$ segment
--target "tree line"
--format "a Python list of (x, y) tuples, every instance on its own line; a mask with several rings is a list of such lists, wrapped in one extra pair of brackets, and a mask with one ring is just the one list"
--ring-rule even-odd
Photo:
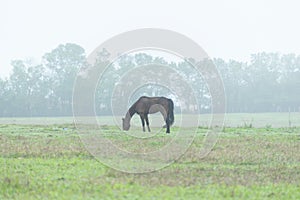
[[(68, 43), (66, 44), (61, 44), (50, 52), (44, 54), (41, 63), (37, 64), (29, 60), (13, 60), (11, 64), (13, 68), (9, 77), (0, 79), (0, 117), (67, 116), (72, 116), (72, 93), (76, 77), (79, 71), (87, 65), (87, 57), (84, 49), (80, 45)], [(226, 61), (220, 58), (214, 58), (212, 61), (219, 71), (223, 81), (227, 100), (227, 112), (277, 112), (300, 111), (300, 56), (293, 54), (263, 53), (252, 54), (249, 62), (241, 62), (233, 60)], [(97, 115), (111, 115), (111, 107), (112, 91), (120, 78), (125, 71), (137, 66), (151, 63), (167, 65), (179, 71), (179, 73), (189, 81), (188, 83), (194, 91), (200, 103), (200, 113), (210, 112), (211, 108), (211, 97), (203, 79), (188, 62), (169, 62), (160, 57), (155, 56), (145, 53), (134, 54), (121, 56), (105, 73), (97, 87), (95, 94), (95, 106)], [(133, 94), (133, 98), (137, 98), (142, 94), (154, 96), (167, 96), (172, 94), (167, 88), (160, 87), (153, 85), (148, 85)], [(109, 53), (104, 49), (98, 56), (95, 66), (105, 64), (105, 59)], [(190, 94), (185, 94), (188, 98)]]

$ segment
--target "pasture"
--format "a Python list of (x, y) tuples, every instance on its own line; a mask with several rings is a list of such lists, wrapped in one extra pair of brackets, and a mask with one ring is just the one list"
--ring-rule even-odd
[[(300, 199), (300, 138), (299, 113), (289, 114), (249, 114), (250, 116), (238, 114), (228, 115), (225, 122), (226, 126), (219, 135), (217, 143), (208, 156), (199, 159), (198, 154), (205, 134), (208, 130), (205, 115), (202, 124), (198, 127), (193, 142), (184, 155), (170, 165), (162, 169), (151, 173), (131, 174), (118, 171), (104, 165), (93, 157), (86, 149), (82, 143), (70, 118), (0, 119), (0, 199), (203, 199), (222, 199), (226, 198), (241, 199)], [(103, 126), (103, 134), (112, 141), (120, 145), (129, 143), (132, 149), (138, 149), (139, 144), (111, 123), (111, 118), (102, 118)], [(162, 143), (173, 137), (172, 132), (177, 130), (176, 124), (171, 129), (171, 134), (167, 135), (164, 130), (154, 129), (159, 132), (153, 136), (154, 141), (143, 148), (159, 148)], [(195, 129), (191, 127), (186, 127), (182, 130), (187, 133)], [(133, 127), (132, 131), (138, 134), (142, 131)]]

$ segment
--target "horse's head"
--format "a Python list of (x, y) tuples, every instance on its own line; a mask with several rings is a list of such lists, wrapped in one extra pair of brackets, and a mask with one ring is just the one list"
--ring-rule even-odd
[(123, 130), (128, 131), (130, 127), (130, 122), (127, 120), (123, 118), (122, 117), (123, 126)]

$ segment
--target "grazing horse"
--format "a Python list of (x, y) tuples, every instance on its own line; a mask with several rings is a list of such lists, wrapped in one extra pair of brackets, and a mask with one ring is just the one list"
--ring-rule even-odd
[(155, 113), (160, 111), (164, 118), (166, 123), (165, 128), (166, 126), (166, 133), (170, 133), (170, 126), (173, 124), (174, 120), (174, 105), (172, 100), (164, 97), (150, 97), (142, 96), (131, 106), (126, 114), (125, 119), (123, 117), (123, 130), (129, 130), (130, 126), (130, 121), (133, 115), (136, 113), (140, 116), (143, 129), (144, 133), (145, 131), (145, 120), (148, 128), (149, 133), (150, 131), (149, 122), (148, 118), (148, 114), (150, 114)]

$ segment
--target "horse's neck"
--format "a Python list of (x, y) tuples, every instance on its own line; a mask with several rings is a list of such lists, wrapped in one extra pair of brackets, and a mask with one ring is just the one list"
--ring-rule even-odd
[(131, 106), (126, 114), (125, 119), (125, 120), (129, 122), (130, 122), (130, 121), (132, 117), (135, 113), (135, 110), (133, 106), (132, 107)]
[(129, 109), (128, 112), (131, 118), (136, 112), (136, 108), (135, 110), (136, 104), (137, 103), (133, 104)]
[(132, 115), (131, 117), (129, 110), (126, 114), (125, 119), (126, 122), (130, 122)]

